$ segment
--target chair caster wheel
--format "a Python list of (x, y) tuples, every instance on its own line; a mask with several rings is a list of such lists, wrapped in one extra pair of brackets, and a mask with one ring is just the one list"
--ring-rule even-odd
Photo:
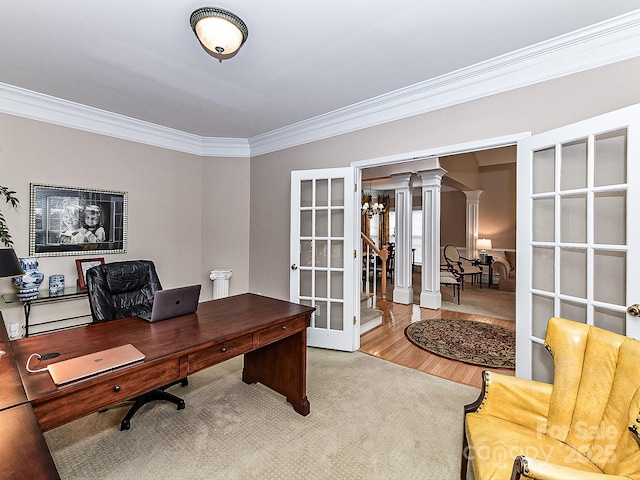
[(121, 425), (120, 430), (122, 431), (129, 430), (131, 425), (130, 426), (130, 421), (126, 420), (123, 420), (121, 423)]
[(184, 387), (188, 386), (188, 378), (184, 378), (181, 382), (181, 386)]
[(186, 406), (184, 401), (181, 401), (177, 406), (177, 410), (185, 409)]

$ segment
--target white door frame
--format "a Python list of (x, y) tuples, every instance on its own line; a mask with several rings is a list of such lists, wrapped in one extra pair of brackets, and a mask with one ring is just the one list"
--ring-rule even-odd
[[(430, 148), (423, 150), (403, 153), (352, 162), (350, 165), (355, 168), (355, 175), (358, 193), (361, 194), (361, 188), (362, 170), (369, 168), (390, 165), (406, 163), (427, 157), (434, 157), (447, 156), (471, 152), (516, 145), (518, 141), (531, 136), (531, 132), (522, 132), (503, 136), (489, 138), (463, 143)], [(360, 205), (355, 205), (355, 218), (358, 220), (354, 223), (357, 228), (356, 232), (361, 232), (361, 217), (359, 209)], [(359, 266), (355, 264), (354, 278), (359, 278), (360, 273), (358, 270)], [(357, 324), (358, 330), (355, 334), (360, 335), (359, 314)], [(353, 298), (357, 305), (358, 298)]]
[(367, 168), (411, 162), (420, 159), (427, 157), (433, 157), (448, 156), (503, 147), (516, 145), (518, 140), (532, 136), (530, 132), (522, 132), (503, 136), (490, 138), (463, 143), (437, 147), (417, 151), (401, 153), (387, 156), (351, 162), (351, 166), (355, 167), (359, 171)]

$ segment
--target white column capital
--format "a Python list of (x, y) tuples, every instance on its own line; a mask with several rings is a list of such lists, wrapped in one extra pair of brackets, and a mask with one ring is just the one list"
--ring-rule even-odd
[(227, 280), (231, 278), (232, 274), (232, 270), (230, 269), (219, 269), (215, 270), (210, 271), (210, 279), (212, 280), (221, 279), (225, 279)]
[(213, 282), (213, 299), (217, 299), (224, 298), (228, 296), (229, 288), (229, 280), (232, 275), (232, 269), (217, 269), (211, 271), (210, 278)]
[(467, 203), (479, 203), (479, 198), (481, 194), (484, 191), (480, 190), (474, 190), (472, 191), (464, 191), (465, 196), (466, 195), (467, 199)]
[(448, 173), (447, 170), (440, 168), (435, 168), (428, 170), (423, 170), (416, 172), (421, 178), (423, 186), (440, 186), (442, 182), (442, 178)]
[(405, 172), (403, 173), (392, 174), (391, 176), (394, 181), (396, 188), (408, 188), (411, 186), (411, 182), (412, 172)]

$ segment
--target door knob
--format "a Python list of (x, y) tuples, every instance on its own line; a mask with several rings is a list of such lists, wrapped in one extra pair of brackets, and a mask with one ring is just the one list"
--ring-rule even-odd
[(297, 268), (298, 268), (296, 264), (292, 264), (291, 266), (291, 270), (297, 270)]
[(632, 316), (640, 316), (640, 304), (635, 304), (630, 306), (629, 306), (627, 310), (627, 313)]

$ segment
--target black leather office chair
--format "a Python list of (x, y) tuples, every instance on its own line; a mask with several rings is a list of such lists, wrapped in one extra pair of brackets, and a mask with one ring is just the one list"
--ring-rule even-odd
[[(133, 316), (150, 311), (153, 301), (154, 293), (162, 288), (153, 262), (146, 260), (135, 260), (102, 264), (87, 270), (86, 275), (89, 302), (94, 322), (104, 322)], [(166, 400), (176, 404), (178, 410), (186, 408), (184, 400), (163, 390), (178, 383), (184, 386), (188, 385), (188, 378), (178, 381), (139, 396), (133, 399), (134, 403), (122, 421), (121, 426), (122, 431), (129, 429), (131, 418), (146, 403), (156, 400)]]

